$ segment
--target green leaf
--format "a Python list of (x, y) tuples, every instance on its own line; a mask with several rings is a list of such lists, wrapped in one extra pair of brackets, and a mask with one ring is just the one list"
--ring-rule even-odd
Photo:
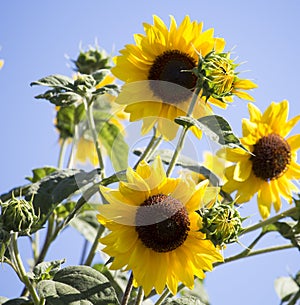
[(67, 91), (73, 88), (73, 84), (74, 82), (72, 78), (62, 75), (52, 75), (45, 77), (40, 79), (40, 80), (33, 82), (30, 84), (31, 86), (36, 85), (46, 86), (48, 87), (62, 89), (67, 90)]
[(294, 298), (296, 294), (299, 294), (300, 289), (296, 282), (295, 282), (293, 278), (289, 277), (281, 277), (276, 279), (274, 284), (276, 293), (282, 301), (283, 302), (287, 302), (291, 305), (296, 303), (293, 303), (289, 302), (293, 298)]
[(20, 298), (16, 298), (4, 301), (5, 302), (1, 303), (2, 300), (0, 300), (0, 304), (3, 305), (18, 305), (31, 304), (31, 305), (34, 303), (26, 297), (18, 297)]
[(113, 124), (106, 120), (102, 125), (99, 131), (99, 137), (101, 142), (104, 146), (111, 161), (115, 171), (120, 171), (126, 169), (128, 166), (128, 151), (129, 149), (119, 128), (119, 127)]
[(107, 94), (111, 95), (116, 96), (119, 94), (120, 90), (118, 85), (113, 84), (109, 84), (99, 88), (93, 92), (93, 95), (100, 95)]
[(39, 181), (32, 184), (28, 189), (25, 195), (25, 200), (30, 200), (34, 194), (33, 200), (33, 204), (36, 214), (41, 216), (40, 217), (38, 224), (33, 228), (33, 232), (41, 228), (41, 227), (46, 221), (57, 205), (84, 186), (92, 182), (100, 176), (97, 169), (92, 171), (88, 173), (82, 170), (72, 169), (65, 169), (63, 170), (58, 170), (43, 178)]
[(27, 274), (29, 278), (37, 282), (43, 280), (48, 280), (53, 278), (55, 274), (59, 271), (61, 266), (65, 261), (65, 259), (61, 259), (63, 260), (57, 260), (49, 262), (43, 262), (35, 266), (32, 272), (28, 272)]
[(283, 222), (285, 221), (279, 222), (279, 221), (272, 224), (266, 226), (262, 228), (262, 233), (266, 233), (270, 232), (275, 231), (281, 234), (281, 236), (285, 238), (290, 240), (292, 244), (300, 250), (300, 222), (289, 221)]
[(47, 167), (37, 168), (32, 170), (33, 174), (33, 176), (31, 177), (27, 177), (25, 178), (33, 183), (34, 183), (40, 180), (46, 176), (58, 170), (57, 169), (57, 168), (46, 166)]
[(36, 99), (45, 99), (49, 101), (51, 103), (57, 106), (68, 106), (77, 102), (80, 102), (82, 99), (82, 97), (76, 93), (71, 91), (66, 92), (61, 89), (55, 88), (56, 89), (49, 90), (42, 94), (35, 96)]
[(96, 82), (99, 83), (110, 73), (110, 70), (108, 69), (100, 69), (92, 73), (92, 75)]
[(210, 115), (197, 119), (190, 117), (181, 116), (175, 119), (175, 121), (177, 124), (189, 127), (195, 126), (199, 129), (203, 131), (210, 139), (222, 145), (227, 146), (233, 148), (239, 147), (248, 152), (248, 150), (241, 144), (239, 139), (234, 135), (231, 128), (229, 124), (223, 117), (216, 115)]
[(180, 297), (182, 298), (172, 299), (167, 299), (164, 303), (163, 301), (162, 305), (205, 305), (205, 303), (202, 303), (201, 300), (198, 299), (194, 297)]
[(106, 277), (99, 272), (92, 268), (87, 266), (70, 266), (60, 270), (56, 273), (53, 280), (47, 280), (39, 282), (37, 286), (37, 289), (40, 296), (46, 299), (46, 305), (84, 305), (119, 305), (119, 301), (113, 288)]

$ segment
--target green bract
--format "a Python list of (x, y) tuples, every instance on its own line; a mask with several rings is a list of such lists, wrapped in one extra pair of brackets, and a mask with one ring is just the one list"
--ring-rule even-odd
[(38, 222), (39, 218), (35, 213), (32, 202), (33, 198), (29, 201), (23, 199), (19, 199), (15, 198), (14, 193), (11, 199), (7, 202), (2, 204), (2, 209), (1, 218), (3, 229), (9, 232), (11, 231), (25, 234), (29, 234), (32, 227)]

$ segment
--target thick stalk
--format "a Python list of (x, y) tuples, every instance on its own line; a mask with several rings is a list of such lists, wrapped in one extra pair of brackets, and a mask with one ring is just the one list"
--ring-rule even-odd
[(74, 132), (73, 139), (72, 143), (71, 150), (68, 161), (67, 168), (72, 168), (73, 166), (74, 161), (75, 153), (76, 148), (79, 136), (78, 133), (79, 133), (78, 129), (78, 125), (76, 123), (74, 126)]
[(15, 231), (12, 235), (11, 242), (11, 254), (14, 258), (15, 263), (19, 274), (18, 275), (21, 280), (25, 285), (30, 294), (35, 305), (39, 305), (40, 304), (40, 300), (35, 290), (26, 273), (21, 257), (19, 253), (17, 242), (17, 234)]
[(139, 287), (138, 292), (138, 294), (136, 298), (135, 305), (141, 305), (144, 297), (144, 292), (142, 287)]
[(59, 169), (63, 168), (64, 161), (66, 149), (68, 144), (68, 140), (65, 138), (61, 140), (60, 147), (58, 162), (58, 167)]
[(35, 266), (43, 261), (51, 244), (53, 240), (53, 232), (55, 219), (54, 214), (53, 214), (49, 216), (48, 223), (46, 235), (44, 243), (42, 247), (42, 249), (38, 257), (35, 262), (34, 266)]
[(296, 212), (298, 208), (297, 207), (293, 207), (293, 208), (267, 219), (256, 224), (245, 228), (241, 233), (240, 235), (242, 235), (253, 231), (264, 227), (265, 226), (272, 224), (283, 218), (287, 217), (291, 215)]
[[(168, 288), (167, 287), (160, 297), (155, 303), (154, 305), (161, 305), (165, 300), (166, 299), (172, 295)], [(178, 287), (177, 292), (178, 292), (186, 286), (182, 284), (181, 283)]]
[(151, 139), (147, 146), (141, 155), (139, 159), (136, 164), (135, 164), (133, 168), (136, 169), (139, 163), (143, 160), (147, 159), (148, 156), (152, 150), (152, 149), (155, 145), (156, 141), (157, 143), (159, 138), (157, 138), (155, 133), (157, 132), (154, 129), (154, 134)]
[(127, 305), (130, 298), (130, 296), (133, 286), (133, 274), (131, 273), (129, 278), (127, 284), (123, 297), (121, 304), (122, 305)]
[[(185, 139), (187, 132), (189, 128), (188, 126), (184, 126), (182, 130), (176, 147), (174, 153), (170, 162), (167, 170), (166, 173), (167, 176), (170, 176), (175, 166), (181, 150), (184, 144)], [(198, 96), (200, 92), (200, 88), (197, 87), (192, 97), (192, 99), (188, 109), (187, 116), (191, 116), (198, 98)]]
[(99, 239), (103, 233), (105, 228), (104, 226), (100, 225), (97, 232), (96, 236), (89, 253), (87, 258), (84, 264), (84, 265), (89, 266), (91, 265), (94, 257), (96, 253), (97, 248), (99, 243)]
[(93, 103), (91, 103), (89, 104), (87, 100), (84, 97), (84, 103), (87, 116), (88, 125), (92, 135), (93, 140), (97, 154), (99, 165), (101, 172), (101, 176), (102, 178), (105, 176), (104, 173), (104, 163), (101, 151), (101, 148), (95, 123), (93, 113)]
[(247, 253), (245, 253), (243, 252), (237, 255), (225, 259), (223, 264), (235, 261), (240, 259), (257, 255), (263, 254), (286, 249), (294, 248), (296, 247), (292, 244), (287, 244), (285, 245), (276, 246), (260, 249), (255, 251), (251, 251)]

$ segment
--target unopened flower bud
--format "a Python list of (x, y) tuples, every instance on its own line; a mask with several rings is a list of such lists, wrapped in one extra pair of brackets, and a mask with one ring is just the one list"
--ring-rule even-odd
[(24, 199), (19, 199), (15, 198), (13, 194), (11, 199), (7, 202), (2, 204), (1, 219), (3, 229), (9, 232), (11, 231), (20, 233), (25, 234), (29, 234), (31, 229), (34, 224), (36, 224), (39, 218), (35, 213), (32, 202), (32, 200), (28, 201)]
[(242, 230), (242, 221), (245, 220), (241, 218), (240, 214), (233, 204), (223, 204), (216, 202), (212, 208), (203, 210), (201, 215), (202, 217), (200, 226), (203, 233), (206, 233), (207, 238), (211, 240), (215, 245), (223, 246), (226, 244), (234, 242), (238, 240), (238, 237)]
[(88, 51), (84, 52), (81, 51), (78, 57), (74, 63), (77, 69), (77, 71), (83, 74), (91, 74), (101, 69), (110, 69), (111, 67), (110, 63), (110, 59), (107, 55), (106, 52), (98, 50), (99, 49), (90, 48)]

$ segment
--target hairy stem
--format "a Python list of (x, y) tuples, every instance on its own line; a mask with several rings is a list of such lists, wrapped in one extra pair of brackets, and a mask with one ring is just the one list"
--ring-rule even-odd
[(253, 231), (264, 227), (265, 226), (272, 224), (283, 218), (287, 217), (291, 215), (296, 212), (298, 208), (296, 207), (294, 207), (290, 209), (272, 217), (258, 223), (254, 225), (247, 227), (242, 231), (240, 235), (242, 235)]
[(40, 300), (34, 288), (27, 275), (18, 249), (17, 240), (18, 233), (14, 232), (13, 234), (12, 232), (11, 245), (11, 254), (14, 258), (15, 263), (18, 271), (18, 275), (20, 279), (25, 285), (30, 294), (35, 305), (39, 305), (40, 304)]
[(122, 305), (127, 305), (130, 298), (131, 290), (132, 292), (133, 282), (133, 274), (131, 273), (129, 278), (127, 284), (123, 297), (121, 304)]
[(135, 305), (141, 305), (144, 297), (144, 292), (142, 287), (139, 287), (138, 292), (138, 294), (136, 298)]
[(137, 162), (134, 166), (133, 168), (136, 169), (139, 163), (143, 160), (147, 160), (152, 154), (160, 143), (162, 139), (162, 137), (158, 137), (156, 136), (156, 132), (154, 129), (154, 133), (150, 141)]
[[(181, 150), (182, 150), (187, 132), (189, 128), (188, 126), (184, 126), (182, 130), (176, 147), (174, 151), (174, 153), (170, 162), (167, 170), (166, 173), (167, 176), (170, 176), (175, 166)], [(192, 97), (192, 98), (187, 114), (187, 116), (191, 116), (192, 113), (198, 98), (198, 96), (200, 92), (200, 88), (197, 87)]]
[(296, 247), (292, 244), (285, 244), (287, 245), (282, 245), (270, 247), (244, 253), (243, 252), (239, 254), (228, 258), (224, 260), (223, 264), (226, 263), (232, 262), (240, 259), (257, 255), (268, 253), (276, 251), (288, 249)]
[(60, 147), (58, 162), (58, 167), (59, 169), (63, 168), (64, 161), (66, 149), (68, 144), (68, 142), (66, 138), (64, 138), (61, 140)]
[(96, 127), (93, 114), (93, 105), (91, 102), (90, 105), (86, 99), (84, 99), (84, 103), (87, 116), (88, 125), (92, 135), (93, 140), (97, 154), (99, 165), (101, 172), (101, 178), (103, 178), (105, 174), (104, 173), (104, 163), (102, 155), (101, 150), (100, 144)]
[(91, 248), (87, 258), (84, 264), (84, 265), (89, 266), (91, 265), (94, 257), (96, 253), (97, 248), (99, 243), (99, 239), (103, 233), (105, 229), (105, 227), (101, 225), (100, 225), (98, 229), (97, 233)]

